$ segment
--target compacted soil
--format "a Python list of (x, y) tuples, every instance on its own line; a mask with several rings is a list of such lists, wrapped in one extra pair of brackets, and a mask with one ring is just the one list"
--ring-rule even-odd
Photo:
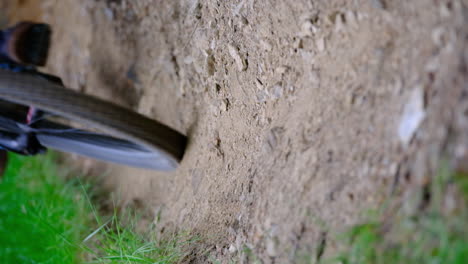
[(352, 0), (225, 0), (106, 0), (18, 0), (9, 2), (4, 12), (11, 18), (10, 23), (24, 19), (48, 22), (54, 27), (53, 45), (46, 71), (61, 76), (68, 87), (113, 101), (160, 121), (188, 135), (190, 142), (180, 167), (172, 174), (141, 170), (80, 159), (80, 169), (105, 175), (103, 184), (113, 189), (121, 204), (149, 208), (151, 214), (159, 215), (160, 232), (188, 230), (203, 237), (196, 259), (202, 263), (214, 260), (241, 262), (250, 262), (244, 248), (250, 248), (254, 256), (266, 263), (293, 263), (303, 254), (331, 256), (339, 246), (333, 236), (362, 220), (367, 209), (376, 208), (391, 195), (404, 199), (414, 190), (425, 184), (444, 158), (453, 167), (461, 170), (468, 161), (468, 83), (467, 76), (468, 0)]

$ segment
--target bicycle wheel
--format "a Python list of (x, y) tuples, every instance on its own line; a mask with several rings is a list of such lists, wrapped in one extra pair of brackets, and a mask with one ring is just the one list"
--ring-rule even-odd
[(112, 162), (133, 166), (167, 171), (175, 169), (183, 157), (187, 141), (185, 136), (173, 129), (158, 122), (114, 104), (89, 95), (85, 95), (65, 88), (62, 86), (30, 74), (12, 72), (0, 69), (0, 98), (18, 104), (32, 106), (52, 114), (86, 125), (91, 128), (97, 129), (103, 133), (87, 132), (70, 128), (56, 123), (44, 121), (38, 122), (35, 126), (38, 130), (37, 137), (44, 146), (63, 151), (75, 153)]

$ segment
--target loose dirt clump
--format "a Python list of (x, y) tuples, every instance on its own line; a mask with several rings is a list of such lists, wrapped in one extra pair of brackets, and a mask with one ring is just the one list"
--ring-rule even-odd
[[(383, 1), (379, 0), (267, 1), (243, 0), (221, 1), (208, 0), (150, 1), (45, 0), (41, 1), (15, 1), (19, 3), (40, 2), (41, 20), (51, 23), (55, 31), (53, 48), (47, 70), (62, 77), (67, 86), (114, 101), (167, 124), (189, 136), (190, 143), (180, 168), (175, 173), (160, 173), (106, 165), (108, 185), (118, 188), (123, 202), (142, 201), (162, 215), (160, 226), (167, 230), (192, 230), (205, 238), (209, 256), (197, 256), (200, 262), (216, 259), (250, 262), (244, 248), (252, 248), (253, 255), (267, 263), (296, 262), (302, 254), (330, 256), (338, 247), (337, 241), (329, 238), (358, 221), (366, 209), (378, 207), (389, 195), (404, 196), (407, 191), (424, 184), (439, 165), (441, 159), (446, 158), (455, 166), (467, 162), (468, 130), (467, 43), (468, 1)], [(15, 20), (29, 18), (22, 13), (12, 12)]]

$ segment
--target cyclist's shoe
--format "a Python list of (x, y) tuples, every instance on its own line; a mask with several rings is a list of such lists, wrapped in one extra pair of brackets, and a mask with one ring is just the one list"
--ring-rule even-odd
[(2, 54), (17, 63), (25, 65), (44, 66), (47, 60), (50, 45), (51, 31), (50, 26), (46, 24), (30, 22), (21, 22), (3, 32), (3, 44), (1, 50)]

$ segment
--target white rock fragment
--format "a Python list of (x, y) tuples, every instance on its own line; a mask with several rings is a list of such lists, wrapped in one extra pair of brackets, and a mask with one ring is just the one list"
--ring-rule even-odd
[(189, 6), (188, 13), (191, 14), (195, 13), (196, 10), (199, 3), (199, 0), (190, 0), (189, 2)]
[(261, 90), (257, 92), (256, 97), (258, 103), (263, 103), (267, 101), (268, 97), (268, 95), (266, 91), (262, 90)]
[(277, 255), (277, 248), (275, 240), (272, 238), (268, 238), (266, 242), (266, 253), (271, 257), (276, 257)]
[(385, 9), (385, 5), (383, 1), (381, 0), (371, 0), (371, 3), (374, 8)]
[(335, 20), (335, 29), (334, 27), (335, 32), (339, 32), (343, 30), (344, 30), (344, 24), (345, 24), (343, 20), (343, 15), (339, 13), (339, 14), (336, 15)]
[(346, 19), (346, 20), (352, 27), (356, 27), (357, 25), (357, 19), (355, 14), (352, 10), (348, 10), (345, 15)]
[(424, 68), (426, 72), (435, 72), (439, 70), (440, 68), (440, 57), (438, 56), (434, 56), (433, 58), (429, 59)]
[(426, 114), (424, 107), (424, 92), (422, 86), (417, 86), (412, 92), (407, 103), (404, 108), (403, 114), (398, 128), (398, 135), (400, 140), (404, 146), (407, 146), (415, 133), (424, 119)]
[(325, 49), (325, 40), (322, 36), (321, 38), (317, 38), (316, 41), (316, 45), (317, 49), (319, 52), (323, 52)]
[(114, 19), (114, 14), (113, 10), (107, 7), (104, 8), (104, 13), (108, 20), (110, 20), (110, 21)]
[(445, 2), (440, 4), (440, 11), (439, 9), (441, 17), (446, 18), (450, 17), (452, 14), (450, 13), (452, 13), (450, 9), (448, 8), (447, 3), (446, 4)]
[(260, 40), (260, 44), (263, 49), (263, 50), (267, 51), (271, 51), (272, 49), (272, 45), (266, 40)]
[(299, 34), (300, 37), (310, 37), (318, 30), (314, 27), (313, 23), (309, 20), (306, 20), (301, 26), (301, 30)]
[(363, 13), (359, 12), (357, 12), (356, 17), (358, 21), (363, 21), (363, 20), (368, 18), (369, 17), (368, 14)]
[(233, 10), (233, 15), (235, 16), (239, 15), (239, 14), (245, 3), (245, 1), (244, 0), (240, 2)]
[(228, 45), (228, 51), (231, 56), (234, 60), (237, 65), (239, 71), (243, 71), (246, 70), (247, 66), (246, 62), (241, 57), (239, 53), (238, 49), (231, 45)]
[(220, 108), (221, 112), (226, 112), (228, 109), (229, 101), (226, 99), (225, 99), (221, 101), (220, 104)]
[(276, 100), (282, 97), (284, 88), (279, 84), (277, 84), (270, 88), (270, 90), (269, 93), (271, 97), (271, 99)]
[(289, 69), (288, 66), (281, 66), (275, 69), (275, 73), (280, 76), (286, 73), (288, 70)]
[(186, 56), (183, 60), (184, 64), (187, 64), (188, 65), (193, 63), (194, 61), (195, 60), (193, 56)]
[(218, 106), (211, 104), (209, 106), (209, 112), (213, 114), (216, 118), (219, 115), (220, 111), (219, 112)]
[(431, 35), (433, 41), (436, 46), (442, 47), (445, 45), (446, 37), (446, 29), (443, 27), (438, 27), (434, 29)]
[(213, 38), (210, 43), (210, 48), (211, 50), (215, 50), (217, 46), (217, 42), (215, 38)]
[(237, 250), (236, 246), (233, 244), (231, 244), (229, 248), (229, 252), (230, 254), (234, 254)]

